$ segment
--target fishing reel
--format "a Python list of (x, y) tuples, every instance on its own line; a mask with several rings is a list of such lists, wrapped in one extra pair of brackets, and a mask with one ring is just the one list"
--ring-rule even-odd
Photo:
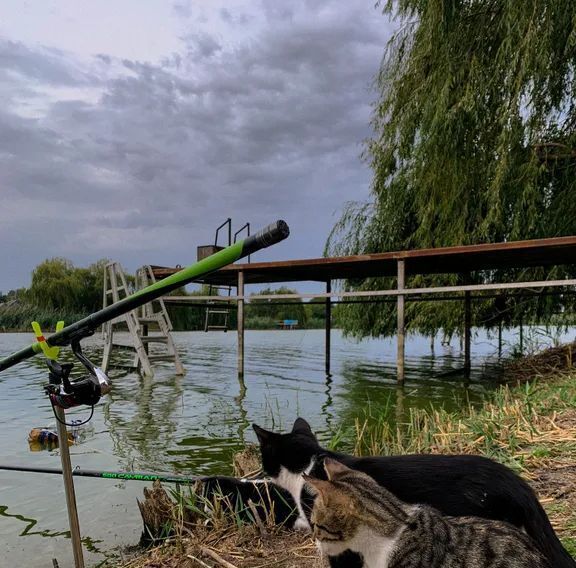
[(88, 371), (88, 375), (71, 381), (70, 375), (75, 363), (60, 363), (55, 360), (48, 360), (49, 374), (49, 382), (44, 389), (53, 406), (66, 409), (82, 405), (93, 406), (100, 400), (101, 396), (107, 394), (110, 390), (110, 381), (106, 374), (92, 363), (83, 353), (78, 339), (70, 343), (75, 356)]

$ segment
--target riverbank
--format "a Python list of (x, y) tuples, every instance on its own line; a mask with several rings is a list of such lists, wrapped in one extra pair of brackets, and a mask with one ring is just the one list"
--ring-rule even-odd
[[(358, 454), (451, 453), (483, 454), (511, 467), (531, 483), (538, 495), (563, 543), (572, 555), (576, 555), (576, 373), (571, 364), (572, 347), (546, 351), (537, 358), (527, 358), (516, 362), (507, 369), (510, 376), (521, 385), (503, 386), (487, 396), (483, 406), (456, 411), (410, 409), (398, 426), (392, 428), (389, 421), (374, 410), (351, 426), (354, 436), (344, 435), (336, 438), (353, 439), (353, 446), (337, 448)], [(269, 566), (316, 568), (323, 565), (309, 536), (284, 530), (262, 523), (258, 526), (239, 526), (238, 521), (217, 515), (214, 529), (207, 530), (205, 520), (185, 524), (182, 500), (173, 523), (177, 534), (162, 545), (123, 562), (112, 563), (107, 565), (125, 568), (211, 567), (262, 568)]]

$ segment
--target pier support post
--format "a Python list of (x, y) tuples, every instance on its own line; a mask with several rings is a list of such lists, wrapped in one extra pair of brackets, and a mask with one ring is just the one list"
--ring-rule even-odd
[[(332, 306), (331, 297), (327, 297), (325, 305), (325, 372), (326, 376), (331, 376), (331, 320)], [(326, 293), (329, 294), (331, 293), (331, 280), (326, 281)]]
[[(405, 296), (402, 294), (398, 294), (397, 299), (397, 379), (398, 383), (404, 383), (405, 365)], [(397, 260), (397, 288), (399, 292), (405, 289), (405, 260)]]
[(466, 374), (469, 374), (471, 366), (471, 291), (465, 291), (464, 300), (465, 313), (464, 316), (464, 366)]
[[(237, 319), (238, 341), (238, 376), (243, 379), (244, 373), (244, 325), (245, 327), (244, 318), (244, 300), (239, 298), (237, 305)], [(243, 298), (244, 296), (244, 272), (239, 270), (238, 275), (237, 295)]]

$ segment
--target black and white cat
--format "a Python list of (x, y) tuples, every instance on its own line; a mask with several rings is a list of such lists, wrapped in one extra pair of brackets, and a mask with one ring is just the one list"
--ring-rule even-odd
[[(297, 418), (290, 433), (280, 434), (253, 425), (260, 444), (264, 472), (271, 477), (272, 481), (290, 495), (296, 507), (287, 523), (296, 528), (310, 529), (310, 517), (314, 499), (304, 487), (303, 473), (319, 479), (327, 479), (320, 457), (332, 457), (350, 468), (365, 472), (404, 502), (429, 504), (443, 514), (457, 517), (470, 516), (505, 521), (523, 529), (534, 541), (537, 547), (555, 568), (576, 568), (576, 563), (559, 541), (546, 514), (530, 486), (507, 467), (484, 457), (467, 455), (431, 455), (427, 454), (398, 456), (358, 457), (329, 451), (320, 446), (308, 423), (303, 418)], [(353, 553), (348, 552), (338, 557), (329, 558), (331, 567), (362, 567), (362, 559)]]
[[(248, 523), (253, 522), (253, 514), (255, 509), (261, 520), (269, 519), (271, 514), (275, 525), (291, 528), (299, 528), (299, 509), (290, 492), (271, 481), (259, 479), (255, 480), (241, 479), (223, 476), (215, 476), (202, 478), (202, 497), (209, 499), (217, 498), (220, 502), (220, 506), (226, 511)], [(248, 506), (248, 502), (252, 502), (252, 507)]]

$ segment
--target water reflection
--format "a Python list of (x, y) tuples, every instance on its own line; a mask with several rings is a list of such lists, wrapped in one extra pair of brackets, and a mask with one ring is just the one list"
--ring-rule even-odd
[(324, 392), (325, 392), (326, 397), (325, 401), (322, 405), (321, 409), (321, 413), (325, 418), (326, 424), (329, 430), (333, 430), (335, 427), (334, 420), (334, 416), (332, 412), (333, 401), (332, 394), (333, 381), (332, 374), (326, 374), (325, 384), (326, 388)]
[(177, 428), (177, 407), (182, 404), (182, 389), (181, 378), (174, 374), (163, 374), (154, 378), (147, 377), (143, 378), (136, 375), (128, 375), (114, 381), (112, 390), (103, 404), (103, 413), (114, 447), (114, 454), (121, 458), (125, 469), (151, 468), (156, 469), (164, 467), (162, 450), (171, 444)]
[(25, 523), (25, 527), (19, 534), (19, 536), (27, 536), (38, 535), (44, 537), (49, 537), (64, 536), (69, 537), (70, 535), (69, 531), (63, 531), (39, 530), (35, 531), (31, 530), (39, 523), (36, 519), (31, 518), (15, 513), (8, 513), (8, 506), (0, 506), (0, 515), (7, 518), (12, 518)]
[(245, 401), (247, 393), (248, 392), (245, 383), (244, 378), (239, 376), (238, 378), (239, 384), (239, 394), (234, 399), (238, 409), (238, 440), (242, 447), (246, 444), (246, 431), (250, 426), (250, 422), (248, 419), (248, 412), (245, 406)]
[[(67, 539), (71, 539), (70, 530), (60, 531), (46, 529), (42, 530), (31, 530), (38, 524), (38, 520), (19, 514), (8, 512), (8, 507), (0, 505), (0, 516), (13, 519), (20, 521), (26, 525), (23, 530), (19, 533), (19, 537), (26, 537), (39, 536), (45, 538), (52, 538), (63, 537)], [(102, 555), (103, 551), (98, 548), (97, 544), (101, 543), (103, 541), (94, 540), (87, 536), (85, 536), (81, 539), (83, 547), (90, 552)]]
[(143, 379), (131, 373), (115, 381), (112, 392), (103, 406), (103, 414), (112, 442), (114, 455), (120, 458), (122, 469), (172, 469), (189, 473), (222, 473), (229, 469), (231, 454), (253, 438), (249, 423), (254, 421), (278, 429), (286, 428), (297, 415), (304, 416), (327, 438), (340, 426), (353, 424), (355, 419), (364, 416), (367, 408), (383, 413), (392, 422), (405, 423), (406, 409), (428, 407), (432, 404), (452, 410), (463, 404), (480, 402), (484, 391), (493, 385), (486, 377), (487, 369), (474, 368), (470, 380), (462, 371), (463, 359), (458, 347), (435, 344), (436, 357), (425, 339), (416, 344), (416, 355), (407, 359), (405, 388), (397, 385), (393, 343), (382, 346), (382, 342), (352, 344), (339, 339), (333, 346), (333, 375), (324, 375), (322, 334), (313, 332), (247, 333), (246, 374), (239, 379), (236, 372), (235, 339), (231, 334), (224, 338), (215, 334), (175, 334), (181, 357), (188, 369), (186, 377), (177, 377), (169, 366), (157, 367), (155, 379)]

